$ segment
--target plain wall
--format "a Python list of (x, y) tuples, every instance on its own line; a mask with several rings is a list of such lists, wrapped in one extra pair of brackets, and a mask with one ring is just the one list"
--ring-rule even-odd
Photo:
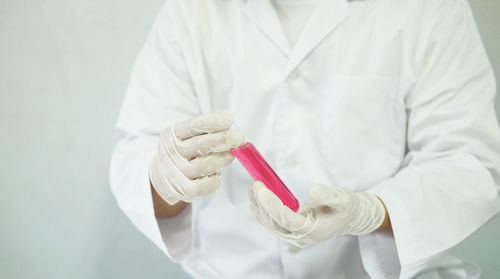
[[(0, 0), (0, 248), (0, 278), (188, 278), (185, 274), (135, 229), (118, 208), (109, 190), (108, 181), (109, 158), (116, 139), (114, 126), (133, 62), (147, 34), (155, 14), (164, 0), (136, 1), (89, 0), (85, 1), (51, 0), (39, 1), (15, 0)], [(497, 278), (500, 273), (500, 218), (496, 217), (454, 250), (457, 254), (483, 266), (484, 278)], [(500, 0), (476, 0), (471, 3), (490, 58), (500, 81)], [(500, 103), (497, 98), (496, 107), (499, 112)]]

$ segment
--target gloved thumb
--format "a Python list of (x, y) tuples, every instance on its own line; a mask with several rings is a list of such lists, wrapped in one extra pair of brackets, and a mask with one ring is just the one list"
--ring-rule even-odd
[(317, 184), (310, 188), (309, 193), (308, 193), (313, 203), (334, 208), (338, 211), (344, 210), (349, 201), (349, 190), (339, 187), (334, 187), (321, 184)]

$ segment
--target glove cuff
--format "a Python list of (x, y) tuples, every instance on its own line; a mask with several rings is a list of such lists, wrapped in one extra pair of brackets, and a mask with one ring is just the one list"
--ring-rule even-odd
[(355, 235), (361, 235), (370, 233), (376, 231), (382, 224), (385, 218), (386, 212), (385, 208), (381, 200), (376, 196), (370, 193), (366, 192), (355, 193), (359, 201), (359, 213), (357, 218), (350, 224), (351, 230), (350, 234)]
[(178, 203), (181, 199), (174, 194), (170, 189), (172, 189), (172, 186), (166, 177), (161, 177), (159, 178), (156, 176), (162, 173), (155, 170), (159, 164), (157, 155), (156, 154), (151, 162), (148, 173), (149, 179), (151, 185), (156, 191), (161, 198), (170, 205), (174, 205)]

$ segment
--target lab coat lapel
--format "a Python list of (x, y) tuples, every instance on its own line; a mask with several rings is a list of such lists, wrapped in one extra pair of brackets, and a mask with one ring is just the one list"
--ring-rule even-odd
[(245, 13), (250, 20), (256, 24), (259, 29), (267, 36), (267, 38), (275, 44), (288, 59), (291, 53), (291, 48), (289, 43), (284, 33), (279, 19), (273, 6), (270, 0), (248, 0), (245, 9)]
[(285, 76), (288, 76), (307, 55), (329, 34), (347, 17), (348, 11), (348, 7), (347, 0), (319, 0), (310, 19), (306, 25), (292, 53)]

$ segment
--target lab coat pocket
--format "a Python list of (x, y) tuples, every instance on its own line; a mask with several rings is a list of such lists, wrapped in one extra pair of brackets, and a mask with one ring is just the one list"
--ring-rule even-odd
[(391, 176), (397, 169), (402, 159), (404, 151), (405, 123), (404, 105), (399, 95), (399, 82), (398, 78), (334, 76), (328, 79), (326, 89), (322, 90), (323, 100), (321, 107), (321, 146), (330, 170), (336, 181), (357, 190), (362, 190), (387, 177)]
[(398, 94), (399, 80), (398, 78), (388, 77), (374, 77), (352, 76), (334, 76), (328, 78), (327, 85), (328, 90), (324, 93), (326, 98), (330, 101), (334, 100), (353, 103), (383, 102), (386, 101), (397, 101), (399, 98)]

